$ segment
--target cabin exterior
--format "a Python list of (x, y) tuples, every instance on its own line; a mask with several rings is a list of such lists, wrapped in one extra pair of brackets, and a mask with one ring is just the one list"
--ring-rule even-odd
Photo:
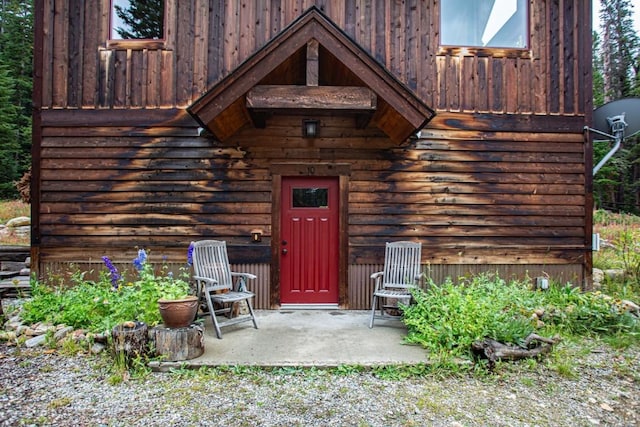
[[(111, 0), (35, 0), (36, 17), (32, 195), (32, 265), (41, 277), (65, 271), (69, 265), (99, 271), (104, 254), (117, 263), (129, 264), (137, 247), (150, 249), (152, 259), (183, 265), (190, 240), (225, 239), (233, 267), (259, 276), (252, 285), (258, 309), (303, 305), (369, 309), (372, 290), (371, 273), (382, 268), (385, 242), (403, 240), (421, 241), (424, 273), (436, 280), (487, 271), (506, 277), (547, 276), (588, 288), (591, 268), (591, 140), (583, 130), (591, 115), (591, 2), (579, 0), (512, 0), (496, 8), (492, 0), (462, 3), (458, 0), (230, 0), (164, 0), (161, 38), (116, 40), (111, 32), (113, 6)], [(479, 20), (495, 43), (474, 40), (468, 29)], [(493, 16), (506, 4), (510, 10), (506, 17)]]

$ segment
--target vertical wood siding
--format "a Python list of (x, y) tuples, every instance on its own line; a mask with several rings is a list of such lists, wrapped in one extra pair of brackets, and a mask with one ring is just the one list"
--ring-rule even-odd
[[(465, 264), (463, 265), (426, 265), (422, 267), (425, 278), (421, 284), (423, 288), (429, 286), (430, 280), (437, 284), (443, 283), (447, 280), (451, 280), (455, 283), (460, 283), (473, 276), (481, 274), (497, 275), (505, 280), (520, 280), (533, 286), (536, 277), (548, 275), (557, 279), (562, 283), (582, 283), (582, 269), (578, 266), (564, 266), (536, 264), (524, 265), (481, 265)], [(356, 310), (369, 310), (371, 306), (371, 300), (374, 288), (374, 282), (370, 279), (371, 274), (383, 269), (383, 264), (359, 264), (350, 266), (348, 288), (349, 308)]]
[(439, 48), (439, 6), (436, 0), (387, 1), (383, 0), (291, 0), (273, 1), (252, 0), (213, 1), (203, 0), (167, 1), (166, 40), (162, 48), (147, 48), (140, 42), (130, 47), (109, 47), (109, 0), (42, 0), (45, 11), (43, 23), (45, 35), (42, 104), (44, 108), (139, 108), (184, 107), (189, 105), (311, 6), (318, 6), (351, 37), (431, 106), (448, 111), (541, 114), (583, 114), (590, 102), (579, 89), (590, 64), (582, 56), (587, 31), (580, 28), (589, 16), (588, 3), (577, 0), (541, 1), (530, 1), (531, 48), (520, 53), (497, 50), (481, 52)]

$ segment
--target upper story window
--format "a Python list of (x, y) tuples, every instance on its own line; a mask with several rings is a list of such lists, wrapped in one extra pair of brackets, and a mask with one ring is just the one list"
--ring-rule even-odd
[(528, 47), (528, 17), (527, 0), (441, 0), (441, 45), (447, 46), (464, 47), (515, 49), (523, 49)]
[(165, 0), (111, 0), (111, 40), (117, 41), (130, 40), (151, 40), (156, 41), (164, 39), (164, 26), (165, 4)]

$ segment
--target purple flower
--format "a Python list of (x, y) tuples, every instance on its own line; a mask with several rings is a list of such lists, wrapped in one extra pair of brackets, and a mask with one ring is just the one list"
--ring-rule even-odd
[(138, 271), (142, 271), (142, 270), (147, 259), (147, 255), (144, 249), (140, 249), (138, 252), (138, 256), (133, 260), (133, 263), (135, 267)]
[(119, 281), (121, 277), (117, 269), (113, 264), (110, 259), (106, 256), (103, 256), (102, 259), (109, 271), (110, 279), (114, 290), (117, 290), (119, 286)]
[(194, 242), (191, 242), (188, 248), (187, 255), (187, 263), (188, 265), (192, 265), (193, 263), (193, 256), (194, 246)]

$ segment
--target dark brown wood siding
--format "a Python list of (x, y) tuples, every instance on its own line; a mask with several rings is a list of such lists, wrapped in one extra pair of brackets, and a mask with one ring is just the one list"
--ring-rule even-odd
[[(435, 278), (485, 270), (532, 277), (545, 273), (581, 284), (589, 275), (591, 230), (590, 151), (582, 131), (591, 112), (590, 42), (590, 4), (578, 0), (530, 1), (531, 47), (525, 51), (439, 49), (438, 42), (438, 1), (336, 1), (243, 1), (167, 0), (167, 39), (162, 43), (108, 44), (108, 0), (37, 0), (36, 63), (34, 150), (34, 264), (42, 274), (70, 263), (99, 268), (101, 255), (109, 255), (124, 264), (135, 256), (135, 247), (145, 247), (179, 265), (191, 240), (211, 237), (228, 241), (231, 262), (260, 275), (258, 308), (269, 308), (274, 208), (273, 167), (284, 164), (346, 164), (346, 239), (341, 249), (347, 253), (347, 302), (350, 308), (367, 308), (371, 291), (368, 275), (380, 267), (385, 241), (405, 239), (422, 241), (425, 267)], [(264, 128), (245, 127), (222, 143), (198, 134), (198, 125), (184, 110), (313, 4), (438, 113), (419, 137), (398, 145), (376, 127), (359, 128), (354, 117), (337, 114), (320, 116), (321, 137), (311, 140), (300, 137), (301, 115), (267, 115)], [(265, 231), (261, 244), (250, 244), (250, 231), (256, 227)]]
[[(163, 110), (144, 119), (141, 110), (119, 126), (110, 126), (108, 114), (92, 111), (67, 114), (63, 111), (45, 113), (41, 154), (40, 257), (49, 261), (76, 260), (108, 254), (121, 260), (124, 254), (133, 255), (134, 247), (151, 247), (176, 262), (183, 259), (188, 242), (202, 237), (227, 240), (232, 262), (258, 265), (271, 263), (272, 209), (272, 171), (275, 164), (348, 164), (347, 250), (349, 267), (379, 264), (386, 240), (418, 240), (424, 244), (423, 262), (428, 266), (455, 265), (519, 265), (521, 274), (539, 275), (555, 266), (570, 266), (571, 274), (583, 280), (580, 266), (585, 263), (585, 204), (584, 143), (578, 118), (546, 117), (520, 124), (516, 118), (454, 114), (438, 116), (419, 138), (397, 147), (379, 129), (355, 129), (355, 117), (323, 117), (320, 122), (322, 137), (311, 140), (300, 137), (300, 116), (275, 116), (267, 120), (265, 129), (244, 129), (224, 143), (198, 136), (190, 118), (181, 110)], [(250, 243), (251, 229), (263, 229), (264, 239), (259, 245)], [(368, 301), (351, 301), (352, 307), (364, 308)], [(370, 284), (354, 283), (355, 289)]]

